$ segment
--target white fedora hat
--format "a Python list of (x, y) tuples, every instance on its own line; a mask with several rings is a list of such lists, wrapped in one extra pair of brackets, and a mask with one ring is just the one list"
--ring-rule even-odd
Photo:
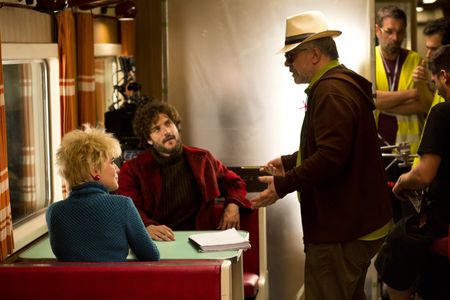
[(285, 46), (277, 53), (285, 53), (292, 50), (301, 44), (310, 41), (326, 37), (335, 37), (340, 35), (342, 31), (332, 30), (328, 30), (328, 26), (324, 15), (319, 11), (308, 11), (294, 16), (287, 17), (286, 22), (286, 31)]

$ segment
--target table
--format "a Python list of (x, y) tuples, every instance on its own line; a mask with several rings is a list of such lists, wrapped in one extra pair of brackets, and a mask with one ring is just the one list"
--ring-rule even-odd
[[(207, 252), (200, 252), (188, 241), (188, 237), (192, 234), (211, 232), (212, 231), (174, 231), (176, 241), (155, 241), (160, 253), (160, 259), (219, 259), (231, 261), (231, 272), (232, 280), (231, 284), (233, 300), (239, 300), (244, 299), (243, 274), (243, 267), (242, 250)], [(48, 235), (38, 241), (30, 247), (23, 251), (18, 256), (18, 261), (29, 261), (56, 260), (51, 248)], [(248, 232), (240, 230), (239, 233), (244, 237), (248, 237)], [(136, 258), (131, 252), (127, 259), (133, 260)]]

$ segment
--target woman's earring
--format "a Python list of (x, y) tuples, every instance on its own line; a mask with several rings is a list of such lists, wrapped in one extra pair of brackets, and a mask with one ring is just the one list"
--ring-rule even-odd
[(100, 176), (98, 175), (92, 176), (91, 174), (92, 178), (96, 181), (99, 181), (100, 180)]

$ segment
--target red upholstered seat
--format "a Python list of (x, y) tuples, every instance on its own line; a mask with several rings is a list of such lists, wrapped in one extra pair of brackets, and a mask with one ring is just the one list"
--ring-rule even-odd
[(243, 276), (244, 284), (244, 291), (245, 297), (254, 297), (257, 295), (258, 291), (258, 284), (259, 276), (253, 273), (248, 272), (244, 272), (244, 278)]
[[(250, 234), (250, 241), (252, 248), (244, 252), (243, 258), (244, 284), (245, 297), (254, 298), (257, 300), (267, 300), (269, 295), (268, 291), (269, 285), (268, 279), (267, 260), (266, 231), (266, 212), (264, 207), (257, 210), (241, 209), (241, 229), (248, 231)], [(228, 168), (240, 176), (245, 181), (248, 199), (256, 197), (258, 193), (266, 189), (267, 185), (259, 181), (258, 177), (267, 175), (265, 172), (259, 171), (259, 167), (251, 166), (230, 166)]]
[(245, 297), (255, 297), (258, 292), (258, 283), (260, 271), (259, 264), (259, 233), (258, 210), (251, 210), (245, 209), (241, 211), (241, 229), (245, 230), (249, 232), (251, 245), (251, 249), (245, 251), (243, 255), (244, 259), (243, 263), (244, 279), (244, 289)]
[(450, 259), (450, 224), (449, 226), (449, 233), (447, 237), (445, 237), (438, 239), (434, 241), (431, 247), (431, 251), (439, 255), (446, 256)]
[(46, 299), (50, 300), (57, 299), (75, 300), (84, 299), (110, 300), (135, 299), (150, 299), (154, 300), (181, 299), (203, 300), (221, 299), (221, 260), (166, 260), (158, 262), (131, 262), (109, 263), (24, 263), (0, 264), (0, 287), (2, 299)]

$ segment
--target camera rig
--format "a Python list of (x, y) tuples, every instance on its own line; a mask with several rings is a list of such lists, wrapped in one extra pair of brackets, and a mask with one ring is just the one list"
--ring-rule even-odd
[(412, 154), (410, 148), (410, 144), (406, 142), (398, 143), (400, 144), (390, 145), (382, 136), (378, 135), (380, 142), (384, 145), (380, 146), (383, 159), (389, 160), (385, 168), (386, 171), (396, 164), (400, 168), (406, 168), (411, 167), (414, 161), (414, 158), (418, 156), (417, 154)]
[(150, 100), (148, 96), (143, 96), (140, 94), (141, 84), (136, 81), (134, 61), (132, 57), (124, 56), (119, 57), (120, 70), (117, 72), (122, 72), (123, 76), (114, 87), (115, 101), (110, 105), (108, 110), (105, 114), (105, 127), (107, 131), (113, 133), (120, 142), (124, 153), (128, 150), (138, 149), (139, 139), (134, 135), (132, 124), (136, 109)]
[(122, 56), (118, 58), (119, 60), (120, 70), (117, 72), (122, 72), (123, 76), (118, 84), (114, 85), (114, 92), (116, 100), (110, 105), (109, 110), (111, 111), (117, 109), (117, 106), (122, 102), (122, 106), (129, 104), (133, 104), (140, 105), (145, 103), (149, 98), (146, 96), (141, 96), (140, 91), (142, 87), (140, 83), (136, 81), (135, 75), (136, 71), (133, 57), (127, 56)]

